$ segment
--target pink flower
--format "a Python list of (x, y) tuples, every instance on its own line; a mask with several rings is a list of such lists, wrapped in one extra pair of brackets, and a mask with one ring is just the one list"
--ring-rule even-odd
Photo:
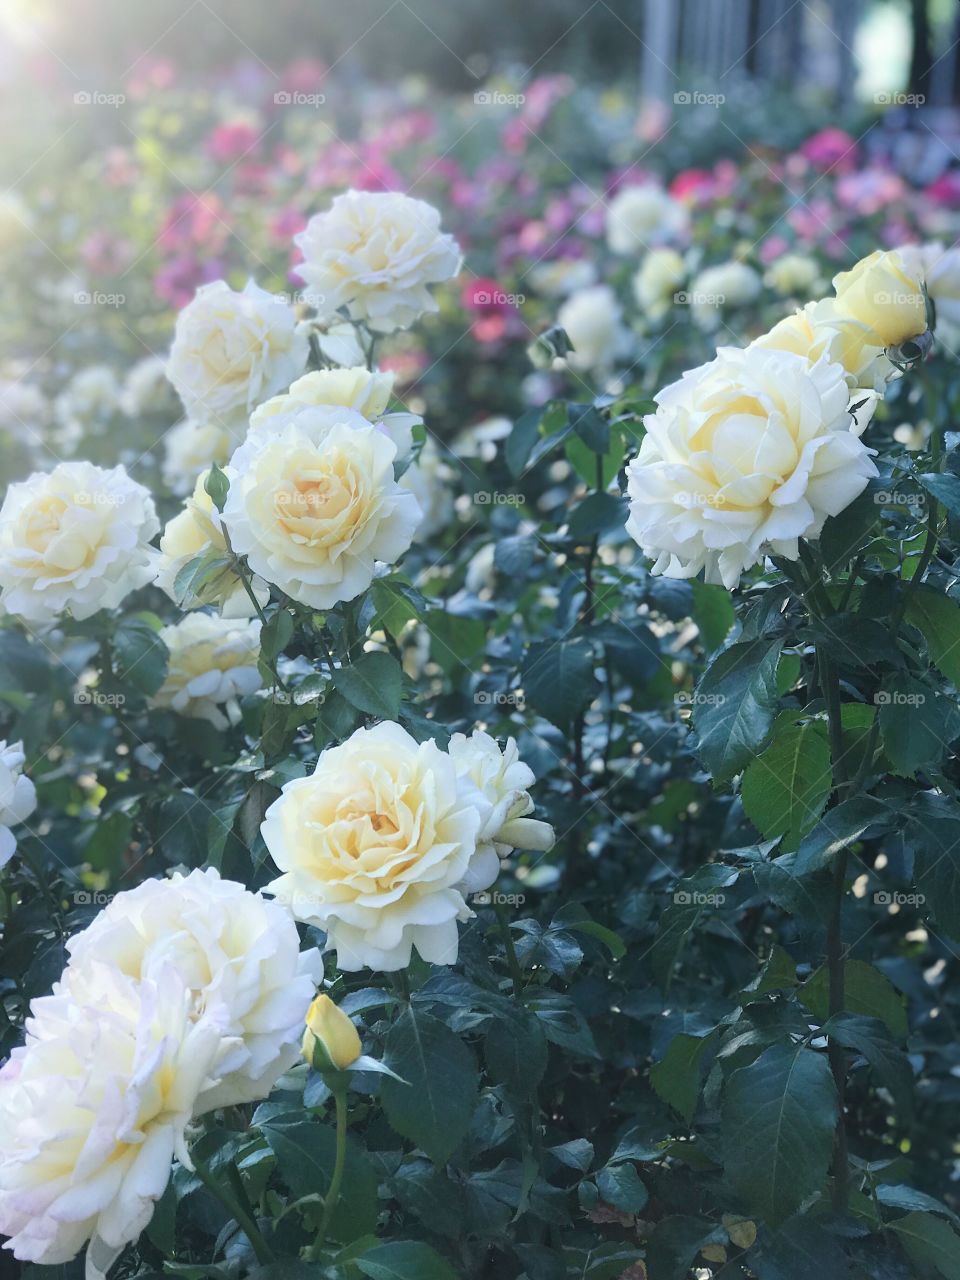
[(215, 258), (201, 261), (189, 254), (183, 254), (171, 259), (155, 273), (153, 285), (156, 293), (173, 307), (180, 310), (190, 302), (199, 286), (223, 277), (225, 268), (223, 262)]
[(170, 253), (199, 247), (215, 253), (223, 245), (229, 230), (227, 223), (225, 207), (218, 197), (211, 193), (199, 196), (186, 193), (175, 201), (163, 222), (158, 240), (161, 247)]
[(939, 205), (953, 208), (960, 207), (960, 170), (952, 169), (947, 171), (925, 188), (923, 193), (926, 198)]
[(765, 266), (769, 264), (790, 250), (790, 244), (783, 236), (771, 235), (760, 245), (758, 257)]
[(261, 133), (253, 123), (246, 121), (235, 121), (218, 125), (209, 136), (206, 143), (206, 152), (215, 163), (226, 165), (236, 162), (254, 150), (259, 142)]
[(801, 146), (800, 151), (814, 167), (822, 172), (831, 171), (842, 173), (853, 172), (859, 161), (859, 148), (855, 140), (845, 131), (836, 127), (827, 127), (812, 136)]

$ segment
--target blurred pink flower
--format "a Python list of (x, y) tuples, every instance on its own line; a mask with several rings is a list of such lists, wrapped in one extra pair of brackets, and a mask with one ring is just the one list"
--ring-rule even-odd
[(219, 197), (211, 193), (199, 196), (187, 193), (179, 197), (171, 207), (163, 222), (158, 239), (159, 244), (165, 251), (172, 252), (201, 247), (215, 253), (224, 243), (229, 232), (225, 207)]
[(260, 140), (262, 131), (250, 121), (233, 121), (218, 125), (207, 138), (206, 152), (215, 163), (227, 165), (234, 163), (254, 151)]
[(766, 265), (774, 261), (790, 250), (790, 242), (780, 235), (771, 235), (764, 240), (759, 248), (758, 255), (761, 262)]
[(834, 191), (839, 204), (863, 216), (870, 216), (878, 212), (885, 206), (902, 197), (907, 190), (906, 185), (899, 176), (888, 170), (876, 167), (870, 167), (841, 177), (835, 185)]
[(678, 173), (670, 183), (668, 189), (671, 196), (678, 199), (683, 199), (698, 203), (702, 203), (713, 198), (717, 185), (715, 176), (706, 169), (691, 168)]
[(924, 188), (923, 195), (929, 200), (939, 205), (955, 208), (960, 206), (960, 170), (950, 169)]
[(290, 93), (314, 94), (323, 91), (323, 82), (328, 73), (328, 66), (320, 60), (308, 57), (303, 57), (290, 62), (281, 73), (278, 89)]
[(200, 260), (188, 254), (182, 254), (168, 261), (155, 274), (153, 283), (155, 292), (173, 307), (180, 309), (192, 300), (198, 286), (223, 277), (225, 268), (222, 261), (216, 258)]
[(128, 96), (132, 98), (143, 98), (151, 93), (168, 89), (174, 84), (176, 77), (176, 70), (173, 63), (168, 59), (144, 55), (133, 64), (132, 73), (127, 79), (125, 89)]
[(807, 139), (800, 148), (801, 154), (806, 157), (815, 168), (822, 172), (831, 171), (838, 173), (848, 173), (853, 171), (859, 162), (860, 150), (855, 140), (846, 131), (829, 125)]
[(136, 251), (131, 240), (118, 238), (113, 230), (102, 228), (91, 233), (81, 244), (80, 251), (84, 264), (92, 273), (101, 276), (117, 275), (132, 262)]

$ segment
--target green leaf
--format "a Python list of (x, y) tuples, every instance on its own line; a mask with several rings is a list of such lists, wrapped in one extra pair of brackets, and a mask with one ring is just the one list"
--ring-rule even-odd
[(895, 813), (879, 799), (865, 795), (851, 797), (827, 812), (816, 826), (802, 841), (790, 869), (795, 876), (803, 876), (812, 874), (829, 866), (838, 853), (860, 839), (872, 827), (887, 829), (893, 825), (896, 819)]
[(386, 720), (395, 720), (399, 712), (402, 696), (402, 668), (393, 656), (383, 652), (370, 652), (362, 654), (354, 663), (334, 671), (334, 685), (352, 706), (365, 713)]
[(421, 611), (425, 603), (419, 592), (403, 580), (394, 575), (374, 580), (371, 589), (371, 597), (373, 602), (375, 613), (371, 628), (381, 627), (396, 639), (409, 621), (421, 617)]
[(608, 493), (594, 492), (589, 494), (571, 510), (568, 529), (570, 537), (579, 542), (586, 542), (595, 537), (607, 535), (624, 527), (627, 516), (627, 499)]
[(431, 653), (434, 659), (446, 674), (458, 677), (465, 673), (473, 675), (473, 661), (482, 650), (485, 642), (487, 626), (484, 620), (453, 614), (440, 608), (429, 611), (425, 621), (432, 638)]
[(776, 1227), (796, 1212), (802, 1202), (822, 1188), (829, 1165), (838, 1110), (836, 1089), (826, 1056), (798, 1044), (778, 1043), (765, 1050), (754, 1062), (733, 1072), (726, 1084), (722, 1120), (726, 1174), (732, 1188), (749, 1209)]
[(764, 747), (772, 729), (777, 701), (776, 675), (782, 641), (765, 639), (738, 643), (721, 652), (707, 668), (696, 689), (694, 719), (700, 742), (700, 754), (715, 783), (727, 781), (747, 765)]
[(608, 421), (594, 404), (582, 405), (570, 404), (569, 409), (569, 421), (575, 433), (593, 453), (602, 455), (606, 453), (610, 444), (610, 429)]
[(925, 791), (915, 797), (906, 826), (906, 837), (915, 849), (915, 880), (917, 888), (924, 897), (926, 909), (941, 928), (953, 938), (960, 938), (960, 846), (957, 838), (960, 831), (960, 805), (950, 797)]
[(576, 638), (571, 640), (543, 641), (531, 646), (527, 653), (522, 670), (522, 680), (526, 701), (544, 717), (560, 727), (568, 726), (576, 715), (594, 697), (598, 687), (594, 672), (594, 659), (592, 647), (585, 638)]
[(511, 476), (519, 477), (524, 469), (530, 454), (539, 437), (539, 430), (544, 411), (542, 406), (537, 406), (526, 411), (517, 419), (505, 443), (504, 454)]
[(207, 588), (212, 588), (220, 577), (229, 571), (232, 563), (229, 557), (222, 555), (215, 551), (208, 551), (187, 561), (177, 573), (174, 580), (174, 597), (180, 608), (186, 608), (199, 601)]
[(935, 1268), (945, 1280), (960, 1280), (960, 1237), (943, 1218), (922, 1212), (914, 1212), (887, 1224), (888, 1228), (896, 1235), (909, 1258), (917, 1265)]
[(484, 1042), (484, 1058), (489, 1075), (496, 1083), (504, 1085), (513, 1095), (525, 1098), (535, 1096), (537, 1088), (546, 1070), (548, 1058), (547, 1042), (540, 1024), (534, 1015), (520, 1008), (509, 1017), (497, 1017), (492, 1020)]
[(405, 1085), (389, 1077), (382, 1083), (381, 1098), (387, 1119), (396, 1132), (414, 1142), (437, 1164), (443, 1164), (457, 1147), (469, 1128), (477, 1098), (479, 1079), (473, 1055), (456, 1034), (438, 1019), (410, 1006), (391, 1027), (385, 1039), (384, 1061), (396, 1074), (409, 1083)]
[(873, 1069), (883, 1085), (888, 1089), (903, 1120), (908, 1122), (913, 1112), (913, 1075), (908, 1057), (892, 1040), (884, 1023), (872, 1017), (844, 1012), (832, 1016), (821, 1030), (823, 1034), (862, 1055)]
[(765, 838), (784, 837), (786, 848), (794, 847), (817, 822), (831, 793), (833, 783), (829, 745), (826, 725), (819, 721), (808, 721), (801, 725), (780, 722), (776, 728), (770, 746), (748, 766), (743, 775), (741, 796), (745, 812)]
[(597, 1173), (595, 1180), (600, 1198), (623, 1214), (636, 1214), (647, 1204), (649, 1195), (633, 1164), (629, 1163), (608, 1164), (608, 1165)]
[(879, 723), (885, 752), (897, 774), (911, 778), (919, 769), (939, 766), (947, 748), (960, 731), (960, 717), (955, 706), (949, 699), (940, 696), (929, 686), (918, 681), (902, 677), (885, 683), (883, 690), (877, 695)]
[(294, 630), (294, 619), (288, 610), (281, 608), (276, 611), (268, 620), (261, 630), (261, 652), (264, 659), (269, 663), (274, 663), (279, 656), (283, 653), (293, 636)]
[(159, 634), (160, 620), (148, 613), (139, 613), (123, 618), (114, 632), (111, 643), (112, 669), (117, 680), (148, 696), (158, 692), (166, 677), (168, 662), (168, 650)]
[(709, 652), (713, 652), (722, 645), (734, 624), (736, 617), (731, 593), (725, 588), (719, 585), (709, 584), (694, 580), (692, 584), (694, 606), (693, 611), (693, 618), (699, 628), (704, 647)]
[(650, 1069), (650, 1082), (659, 1097), (673, 1107), (687, 1122), (691, 1122), (699, 1099), (705, 1056), (716, 1040), (716, 1031), (706, 1035), (698, 1036), (682, 1033), (675, 1035), (670, 1042), (662, 1059)]
[(956, 687), (960, 688), (960, 606), (941, 590), (924, 584), (919, 584), (911, 591), (905, 614), (906, 620), (923, 634), (931, 661)]
[(120, 872), (132, 836), (133, 820), (127, 813), (117, 810), (98, 821), (91, 836), (81, 848), (84, 861), (89, 862), (92, 869), (99, 872), (107, 871), (114, 875)]
[[(844, 1003), (846, 1012), (879, 1019), (897, 1041), (905, 1040), (907, 1033), (907, 1020), (904, 999), (881, 972), (864, 961), (847, 959), (844, 968)], [(821, 1023), (826, 1023), (829, 1017), (829, 975), (825, 967), (818, 970), (800, 989), (800, 999)]]
[(355, 1260), (356, 1267), (372, 1280), (457, 1280), (457, 1275), (449, 1263), (427, 1244), (417, 1241), (398, 1241), (379, 1245)]
[(844, 568), (857, 552), (878, 521), (881, 510), (875, 499), (875, 492), (869, 488), (838, 515), (827, 518), (820, 535), (819, 544), (825, 567), (831, 575)]
[(920, 474), (916, 477), (920, 485), (939, 502), (953, 516), (960, 516), (960, 477), (949, 472)]
[[(291, 1112), (261, 1123), (260, 1128), (276, 1158), (281, 1176), (295, 1198), (327, 1193), (336, 1156), (336, 1135), (332, 1125), (302, 1118), (291, 1119)], [(331, 1224), (331, 1235), (343, 1244), (375, 1230), (378, 1216), (377, 1202), (378, 1180), (377, 1173), (363, 1149), (352, 1135), (348, 1135), (346, 1159), (341, 1191)]]

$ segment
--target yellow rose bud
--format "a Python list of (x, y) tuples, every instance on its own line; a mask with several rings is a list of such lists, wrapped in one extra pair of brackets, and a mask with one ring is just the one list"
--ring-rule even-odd
[(306, 1017), (306, 1028), (301, 1045), (302, 1054), (307, 1063), (319, 1070), (344, 1070), (357, 1060), (361, 1053), (361, 1041), (353, 1021), (325, 994), (319, 994), (311, 1004)]
[(838, 274), (834, 279), (837, 312), (860, 322), (877, 334), (878, 344), (886, 347), (895, 346), (920, 336), (927, 330), (927, 308), (922, 279), (909, 273), (903, 258), (897, 251), (876, 251), (856, 264), (850, 271)]

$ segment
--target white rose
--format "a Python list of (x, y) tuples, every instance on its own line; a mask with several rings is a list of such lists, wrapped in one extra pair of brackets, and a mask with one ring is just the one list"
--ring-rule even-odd
[(622, 310), (612, 289), (606, 285), (598, 285), (573, 293), (558, 310), (558, 323), (566, 332), (575, 350), (565, 357), (567, 365), (577, 371), (582, 372), (608, 369), (625, 350), (626, 334), (622, 321)]
[(288, 392), (272, 398), (254, 412), (250, 421), (250, 431), (279, 431), (305, 407), (340, 407), (349, 409), (378, 426), (397, 445), (398, 459), (409, 454), (413, 442), (412, 429), (423, 421), (416, 415), (403, 412), (384, 414), (393, 386), (393, 373), (371, 372), (360, 366), (354, 367), (310, 372), (293, 383)]
[[(190, 1016), (195, 1020), (213, 1014), (221, 1037), (209, 1069), (210, 1079), (194, 1105), (195, 1114), (267, 1096), (277, 1079), (297, 1061), (304, 1016), (323, 968), (317, 949), (300, 952), (297, 928), (285, 908), (208, 868), (159, 880), (152, 879), (117, 895), (87, 929), (67, 942), (70, 961), (59, 988), (71, 994), (77, 977), (103, 964), (136, 981), (157, 981), (164, 971), (174, 971), (187, 989)], [(44, 1001), (34, 1002), (42, 1013)]]
[(764, 275), (764, 282), (768, 287), (785, 296), (808, 297), (813, 293), (819, 292), (823, 285), (819, 264), (815, 259), (807, 255), (796, 253), (785, 253), (775, 260), (768, 266)]
[(170, 490), (177, 495), (189, 494), (194, 487), (197, 477), (206, 472), (213, 463), (223, 466), (239, 441), (226, 427), (215, 423), (199, 423), (187, 418), (170, 429), (164, 437), (164, 460), (162, 469), (164, 481)]
[(674, 302), (674, 296), (686, 277), (686, 265), (681, 255), (673, 249), (661, 248), (648, 252), (633, 280), (634, 295), (639, 306), (650, 321), (657, 322), (669, 311)]
[(451, 737), (448, 749), (459, 774), (470, 779), (488, 802), (490, 810), (478, 835), (478, 847), (492, 845), (499, 857), (506, 857), (515, 848), (531, 851), (547, 851), (555, 841), (554, 829), (547, 823), (529, 818), (535, 805), (527, 790), (535, 781), (533, 770), (520, 760), (516, 742), (511, 736), (503, 750), (491, 735), (477, 729), (469, 737), (458, 732)]
[(654, 563), (653, 571), (672, 577), (693, 577), (704, 569), (706, 580), (735, 588), (743, 571), (767, 555), (797, 559), (799, 538), (816, 539), (826, 518), (846, 508), (878, 472), (855, 431), (843, 367), (823, 360), (811, 365), (804, 357), (774, 350), (721, 348), (715, 360), (689, 372), (656, 396), (658, 410), (644, 419), (647, 432), (627, 474), (631, 504), (627, 530)]
[(286, 387), (303, 372), (309, 354), (306, 333), (298, 326), (293, 309), (280, 297), (269, 293), (249, 280), (242, 292), (233, 291), (222, 279), (199, 287), (193, 300), (179, 313), (166, 373), (179, 394), (188, 415), (202, 422), (214, 421), (227, 426), (245, 423), (254, 407)]
[(909, 276), (924, 279), (929, 297), (933, 300), (936, 314), (936, 338), (949, 348), (956, 348), (960, 342), (960, 253), (956, 246), (945, 247), (942, 242), (930, 242), (923, 245), (904, 245), (897, 250), (903, 260)]
[(732, 260), (726, 263), (704, 269), (694, 278), (689, 287), (688, 297), (694, 322), (703, 329), (713, 329), (720, 325), (722, 311), (747, 305), (759, 295), (762, 285), (761, 279), (757, 272), (747, 264)]
[(388, 332), (409, 327), (421, 314), (439, 309), (427, 286), (454, 278), (459, 273), (462, 258), (454, 237), (441, 232), (439, 212), (427, 203), (399, 193), (350, 191), (336, 197), (328, 211), (315, 215), (295, 240), (305, 259), (297, 270), (313, 294), (311, 300), (322, 319), (346, 306), (352, 320), (364, 322), (372, 331)]
[(168, 414), (172, 416), (177, 412), (177, 399), (166, 374), (167, 360), (159, 356), (148, 356), (137, 362), (130, 368), (124, 381), (121, 397), (121, 407), (129, 417)]
[(80, 371), (72, 377), (55, 401), (55, 412), (59, 424), (68, 431), (84, 428), (91, 431), (104, 427), (121, 410), (122, 394), (120, 383), (112, 370), (104, 365), (94, 365)]
[(577, 290), (588, 287), (596, 281), (596, 268), (589, 258), (568, 258), (562, 257), (537, 263), (529, 269), (528, 276), (535, 290), (548, 297), (563, 297)]
[(371, 729), (360, 728), (344, 743), (321, 753), (314, 775), (287, 783), (279, 799), (268, 809), (260, 831), (281, 875), (268, 886), (299, 918), (327, 931), (327, 948), (337, 950), (337, 967), (351, 972), (364, 966), (389, 972), (408, 965), (413, 946), (428, 963), (453, 964), (458, 954), (457, 921), (471, 917), (464, 895), (489, 887), (498, 873), (499, 861), (493, 849), (477, 850), (477, 838), (489, 807), (467, 778), (458, 775), (454, 761), (431, 740), (418, 744), (399, 724), (384, 722)]
[(452, 472), (441, 457), (440, 452), (432, 438), (428, 437), (425, 441), (416, 461), (404, 473), (399, 481), (401, 488), (413, 494), (422, 512), (422, 516), (416, 531), (416, 539), (422, 540), (430, 537), (447, 527), (454, 517), (454, 498), (451, 486)]
[(43, 428), (49, 420), (50, 407), (46, 398), (40, 389), (32, 384), (16, 378), (0, 380), (0, 426), (15, 437), (23, 439), (26, 443), (35, 444), (41, 443)]
[(240, 719), (238, 699), (263, 687), (258, 665), (260, 653), (260, 621), (239, 622), (216, 615), (193, 613), (160, 630), (160, 636), (169, 651), (168, 671), (162, 687), (150, 698), (151, 705), (163, 709), (170, 709), (184, 716), (206, 720), (223, 730)]
[(689, 226), (689, 215), (685, 206), (671, 196), (660, 186), (650, 183), (625, 187), (614, 196), (607, 207), (606, 227), (608, 244), (612, 252), (623, 255), (635, 255), (653, 245), (677, 240), (685, 235)]
[(783, 319), (768, 332), (753, 341), (749, 347), (785, 351), (804, 356), (812, 365), (824, 358), (843, 367), (851, 392), (880, 392), (891, 378), (898, 376), (898, 371), (876, 342), (876, 334), (868, 326), (849, 317), (838, 314), (834, 299), (827, 298), (810, 302), (800, 311)]
[(36, 808), (36, 792), (33, 782), (23, 774), (25, 755), (22, 742), (8, 744), (5, 740), (0, 740), (0, 869), (8, 862), (16, 850), (16, 837), (10, 828), (25, 821)]
[(392, 475), (397, 446), (383, 433), (351, 410), (320, 407), (301, 409), (279, 432), (253, 432), (232, 458), (229, 468), (230, 486), (223, 517), (234, 551), (246, 556), (252, 570), (299, 602), (321, 609), (355, 598), (372, 582), (376, 561), (395, 562), (409, 547), (421, 513), (414, 496), (400, 488)]
[(19, 1260), (54, 1265), (70, 1261), (88, 1240), (87, 1277), (102, 1277), (126, 1244), (135, 1240), (146, 1227), (169, 1180), (174, 1156), (192, 1168), (183, 1135), (221, 1043), (221, 1033), (211, 1016), (192, 1022), (187, 991), (176, 972), (160, 965), (153, 980), (134, 983), (108, 964), (96, 964), (76, 985), (75, 995), (54, 995), (36, 1002), (25, 1045), (16, 1049), (0, 1071), (0, 1125), (5, 1136), (0, 1154), (0, 1232), (10, 1237), (5, 1244)]
[(156, 554), (148, 545), (160, 528), (149, 491), (131, 479), (120, 465), (108, 471), (86, 462), (61, 463), (50, 474), (35, 473), (25, 481), (9, 485), (0, 513), (0, 602), (7, 612), (37, 623), (51, 622), (66, 611), (80, 621), (105, 608), (116, 608), (129, 593), (154, 579)]

